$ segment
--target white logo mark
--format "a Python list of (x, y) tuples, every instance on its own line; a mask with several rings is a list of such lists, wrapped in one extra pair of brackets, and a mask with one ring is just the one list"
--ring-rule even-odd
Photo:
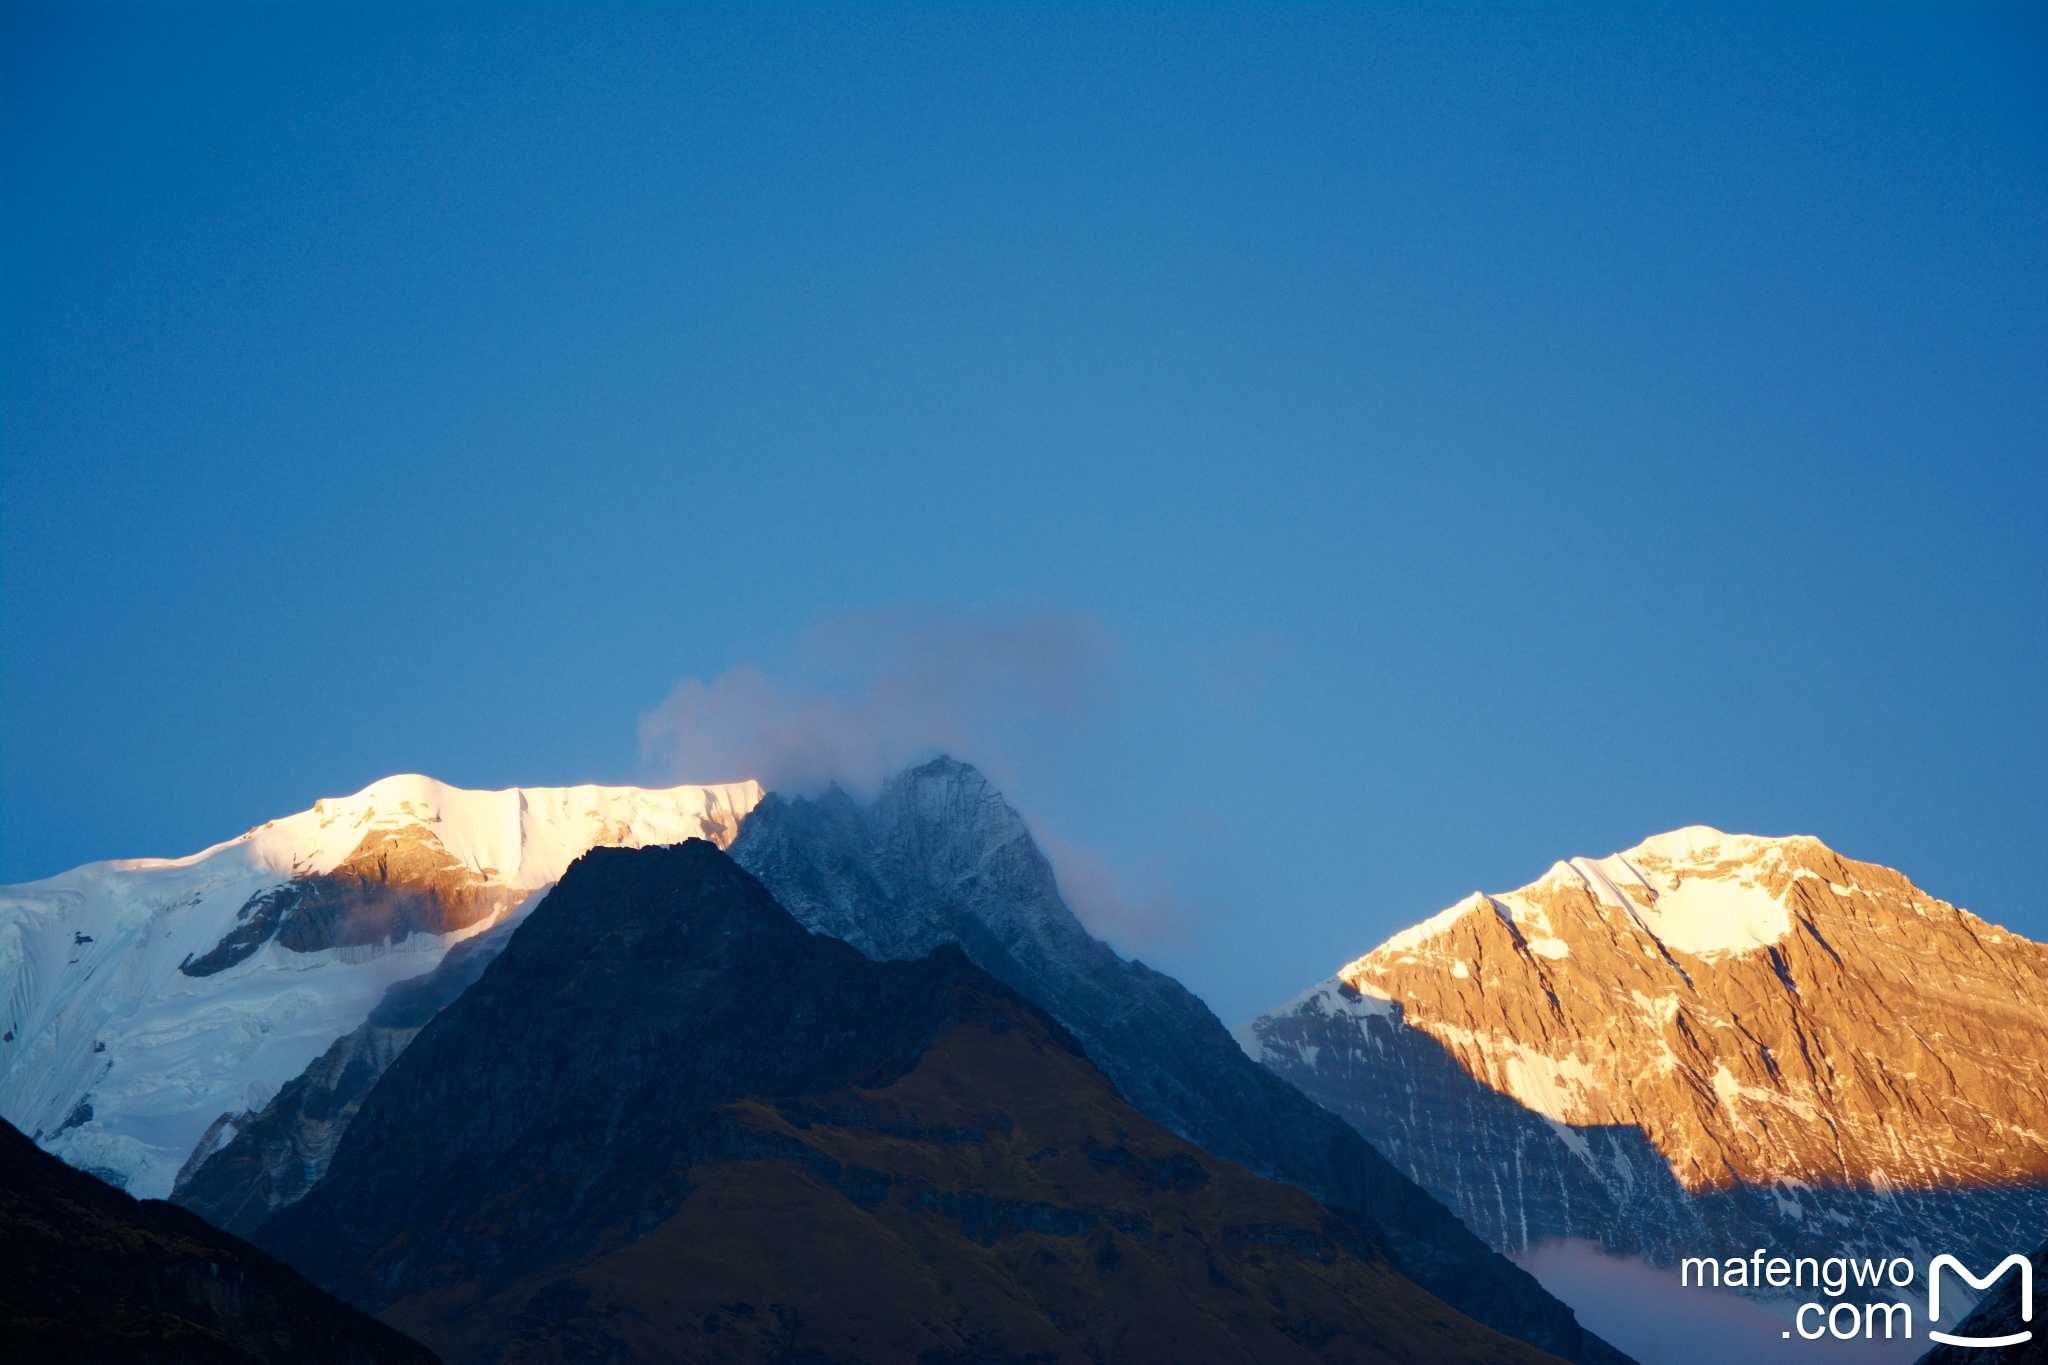
[[(2019, 1266), (2021, 1278), (2021, 1319), (2028, 1322), (2032, 1321), (2032, 1265), (2025, 1256), (2014, 1253), (1981, 1279), (1973, 1274), (1953, 1256), (1944, 1254), (1934, 1258), (1929, 1267), (1930, 1294), (1928, 1307), (1930, 1323), (1940, 1317), (1940, 1272), (1944, 1266), (1951, 1268), (1976, 1290), (1986, 1290), (2010, 1268)], [(1929, 1328), (1929, 1339), (1947, 1344), (1971, 1348), (1985, 1348), (2019, 1344), (2031, 1340), (2031, 1329), (2000, 1337), (1969, 1337), (1952, 1335)]]

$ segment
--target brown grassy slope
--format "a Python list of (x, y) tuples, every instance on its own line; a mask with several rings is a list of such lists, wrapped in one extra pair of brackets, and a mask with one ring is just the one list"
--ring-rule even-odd
[(651, 1229), (615, 1228), (495, 1294), (464, 1282), (396, 1301), (382, 1316), (457, 1361), (674, 1360), (693, 1361), (952, 1362), (1541, 1362), (1555, 1359), (1464, 1317), (1392, 1269), (1382, 1254), (1300, 1189), (1259, 1178), (1172, 1135), (1123, 1102), (1096, 1067), (1055, 1039), (1034, 1010), (1008, 999), (987, 1017), (948, 1028), (905, 1075), (876, 1089), (851, 1087), (823, 1097), (728, 1103), (714, 1113), (679, 1209)]

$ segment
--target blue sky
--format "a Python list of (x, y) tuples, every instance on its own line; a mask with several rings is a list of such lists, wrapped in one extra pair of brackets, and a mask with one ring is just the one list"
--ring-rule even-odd
[(35, 878), (94, 857), (181, 854), (396, 770), (477, 786), (671, 780), (726, 754), (643, 744), (676, 696), (746, 696), (975, 751), (1095, 890), (1114, 941), (1181, 975), (1234, 1023), (1451, 900), (1686, 823), (1818, 836), (2039, 939), (2048, 922), (2048, 27), (2039, 8), (1514, 6), (1501, 8), (349, 8), (10, 7), (4, 14), (4, 426), (0, 426), (0, 880)]

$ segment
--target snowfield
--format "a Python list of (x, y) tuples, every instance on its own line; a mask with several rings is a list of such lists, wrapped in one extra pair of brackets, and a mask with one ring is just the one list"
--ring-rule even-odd
[[(122, 1185), (139, 1197), (164, 1197), (196, 1143), (220, 1114), (258, 1108), (338, 1038), (361, 1024), (392, 983), (431, 971), (451, 945), (533, 905), (576, 857), (596, 845), (643, 846), (702, 836), (724, 848), (763, 793), (755, 782), (656, 790), (594, 786), (470, 791), (409, 774), (385, 779), (350, 797), (328, 800), (186, 858), (125, 860), (90, 864), (44, 880), (0, 890), (0, 1115), (70, 1163)], [(486, 887), (502, 890), (503, 909), (458, 930), (299, 953), (271, 940), (228, 968), (203, 977), (182, 973), (179, 966), (208, 952), (236, 927), (251, 897), (299, 878), (330, 873), (368, 840), (394, 834), (437, 845)]]

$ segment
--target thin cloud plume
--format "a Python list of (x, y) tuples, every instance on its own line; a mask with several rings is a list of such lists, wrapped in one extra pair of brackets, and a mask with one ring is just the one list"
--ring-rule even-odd
[(685, 677), (639, 722), (642, 762), (683, 782), (708, 782), (754, 777), (773, 790), (814, 793), (833, 781), (856, 792), (872, 792), (890, 772), (941, 751), (977, 763), (1003, 781), (1053, 727), (1074, 731), (1094, 723), (1108, 702), (1114, 646), (1106, 629), (1085, 614), (1041, 608), (997, 608), (978, 612), (924, 603), (848, 613), (817, 624), (799, 637), (794, 665), (777, 673), (749, 663), (709, 679)]
[[(776, 669), (746, 663), (709, 679), (685, 677), (639, 723), (642, 763), (676, 782), (715, 782), (751, 778), (785, 794), (815, 793), (832, 783), (871, 796), (889, 774), (942, 752), (979, 765), (1015, 802), (1021, 787), (1054, 787), (1077, 739), (1098, 728), (1114, 706), (1116, 649), (1108, 630), (1086, 614), (1044, 608), (1002, 607), (977, 611), (929, 604), (910, 604), (843, 614), (818, 623), (798, 638), (790, 665)], [(1053, 865), (1065, 899), (1091, 930), (1130, 950), (1176, 940), (1183, 928), (1177, 906), (1153, 876), (1141, 888), (1100, 853), (1054, 835), (1048, 821), (1026, 811), (1034, 836)]]
[(1044, 821), (1027, 817), (1034, 838), (1053, 866), (1064, 900), (1091, 932), (1129, 953), (1180, 944), (1186, 940), (1188, 925), (1181, 907), (1166, 888), (1163, 875), (1133, 876), (1094, 848), (1073, 844), (1053, 832)]

